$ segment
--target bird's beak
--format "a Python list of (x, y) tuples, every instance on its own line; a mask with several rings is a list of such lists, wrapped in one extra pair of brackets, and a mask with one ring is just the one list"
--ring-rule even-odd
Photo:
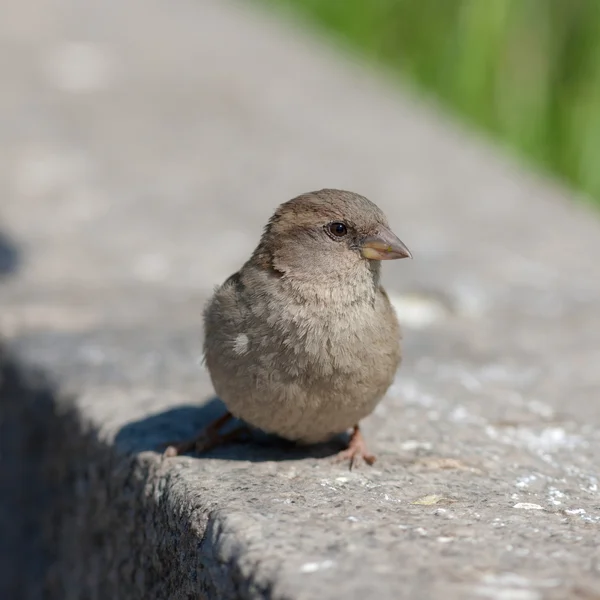
[(413, 258), (411, 252), (401, 240), (387, 227), (381, 226), (375, 235), (369, 236), (363, 239), (360, 245), (362, 256), (371, 260), (389, 260), (405, 258)]

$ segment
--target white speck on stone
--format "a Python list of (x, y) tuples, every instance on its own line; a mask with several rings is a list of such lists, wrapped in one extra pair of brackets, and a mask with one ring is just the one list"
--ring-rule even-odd
[(326, 560), (318, 562), (311, 562), (305, 563), (301, 566), (300, 571), (302, 573), (313, 573), (322, 570), (328, 569), (334, 566), (334, 561), (330, 560)]
[(402, 325), (414, 329), (421, 329), (429, 327), (436, 322), (445, 318), (448, 312), (446, 308), (438, 301), (433, 298), (424, 295), (410, 294), (401, 295), (389, 294), (390, 300), (395, 310)]
[(415, 533), (416, 533), (422, 536), (426, 536), (428, 535), (427, 531), (423, 528), (422, 527), (418, 527), (414, 529)]
[(448, 543), (452, 541), (453, 541), (454, 538), (450, 537), (442, 536), (440, 537), (438, 537), (437, 540), (440, 543)]
[(458, 405), (449, 413), (448, 418), (452, 421), (458, 423), (484, 424), (485, 422), (481, 417), (471, 414), (463, 405)]
[(543, 507), (537, 504), (531, 503), (518, 503), (513, 506), (513, 508), (517, 509), (532, 510), (544, 510)]
[(515, 484), (517, 488), (523, 489), (528, 488), (530, 484), (534, 482), (538, 479), (537, 475), (533, 474), (528, 475), (520, 476), (517, 480)]
[(233, 349), (236, 354), (241, 355), (245, 354), (248, 350), (249, 338), (246, 334), (242, 333), (237, 336), (234, 341)]
[(562, 505), (562, 499), (566, 497), (564, 493), (557, 489), (552, 487), (548, 490), (549, 502), (554, 505)]
[(402, 450), (409, 451), (420, 450), (418, 449), (426, 450), (430, 450), (432, 446), (430, 442), (424, 442), (416, 440), (407, 440), (401, 444)]
[(566, 514), (573, 515), (582, 515), (586, 513), (585, 509), (579, 508), (581, 509), (566, 509), (565, 512)]
[(597, 516), (581, 515), (581, 519), (586, 522), (597, 524), (600, 524), (600, 515)]
[(456, 405), (452, 410), (448, 416), (451, 421), (459, 423), (464, 422), (469, 420), (470, 415), (468, 411), (465, 407), (461, 405)]
[(83, 93), (97, 91), (108, 87), (114, 77), (114, 61), (107, 49), (97, 44), (86, 42), (64, 42), (51, 50), (45, 58), (43, 67), (47, 78), (53, 85), (62, 90), (73, 93)]
[(347, 516), (347, 520), (353, 522), (359, 522), (359, 519), (357, 517), (353, 516), (349, 516), (348, 518)]

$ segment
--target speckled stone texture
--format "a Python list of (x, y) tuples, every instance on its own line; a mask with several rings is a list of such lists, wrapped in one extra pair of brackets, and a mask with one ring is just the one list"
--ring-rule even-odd
[[(482, 141), (438, 115), (434, 108), (289, 21), (248, 5), (223, 1), (5, 0), (0, 28), (0, 333), (3, 339), (0, 417), (0, 597), (15, 599), (289, 598), (294, 599), (588, 599), (600, 597), (600, 432), (600, 223), (597, 215), (558, 186), (524, 172)], [(365, 194), (380, 205), (416, 259), (385, 265), (384, 279), (403, 323), (406, 359), (388, 396), (364, 427), (378, 461), (375, 466), (350, 472), (329, 460), (339, 442), (302, 451), (268, 439), (226, 447), (200, 458), (161, 459), (156, 445), (191, 433), (220, 411), (201, 363), (202, 307), (213, 287), (237, 269), (253, 248), (273, 207), (303, 191), (338, 186)]]

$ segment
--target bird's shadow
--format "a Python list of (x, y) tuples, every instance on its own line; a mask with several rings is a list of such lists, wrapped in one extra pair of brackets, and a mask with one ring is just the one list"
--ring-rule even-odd
[[(125, 424), (116, 435), (115, 444), (124, 452), (134, 454), (145, 451), (161, 451), (167, 444), (192, 438), (208, 425), (228, 410), (219, 398), (213, 397), (201, 406), (183, 405)], [(347, 446), (347, 437), (340, 435), (325, 443), (309, 445), (302, 445), (252, 429), (248, 440), (231, 442), (202, 454), (190, 453), (193, 457), (258, 462), (296, 460), (308, 458), (323, 458), (334, 455)], [(241, 425), (241, 421), (236, 421), (232, 426)]]

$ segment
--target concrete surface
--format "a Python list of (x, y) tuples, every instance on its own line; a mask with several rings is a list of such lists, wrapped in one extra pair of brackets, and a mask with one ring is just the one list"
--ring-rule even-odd
[[(2, 250), (0, 331), (4, 340), (1, 408), (2, 598), (248, 598), (517, 599), (600, 598), (600, 506), (598, 458), (600, 454), (600, 223), (597, 216), (554, 185), (524, 172), (404, 90), (284, 20), (226, 1), (4, 0), (0, 31), (0, 223)], [(352, 474), (326, 457), (338, 448), (335, 443), (303, 453), (269, 441), (227, 447), (206, 457), (162, 460), (153, 450), (157, 443), (189, 434), (220, 407), (211, 398), (209, 379), (199, 363), (202, 339), (201, 308), (213, 286), (235, 271), (252, 248), (274, 206), (298, 193), (327, 186), (354, 189), (378, 202), (416, 259), (385, 267), (384, 277), (404, 324), (406, 360), (389, 395), (364, 427), (379, 462)]]

